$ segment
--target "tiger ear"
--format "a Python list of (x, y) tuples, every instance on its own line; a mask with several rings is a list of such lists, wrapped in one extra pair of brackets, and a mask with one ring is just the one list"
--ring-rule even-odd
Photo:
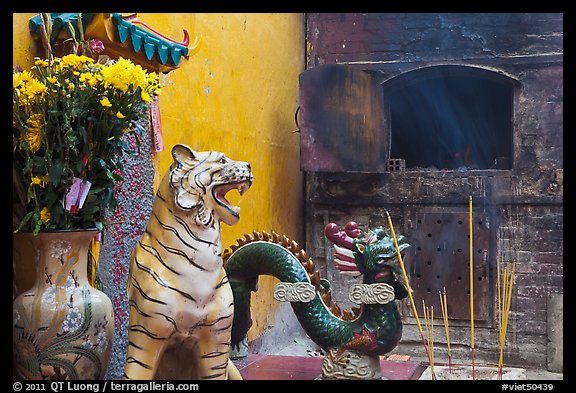
[(172, 155), (175, 161), (182, 165), (185, 161), (195, 160), (196, 153), (193, 149), (186, 145), (182, 144), (176, 144), (172, 149)]
[(193, 190), (189, 190), (182, 185), (182, 180), (187, 174), (195, 159), (196, 152), (188, 146), (183, 144), (176, 144), (172, 149), (172, 155), (174, 159), (175, 166), (171, 166), (170, 175), (170, 187), (175, 190), (175, 201), (176, 205), (183, 209), (190, 209), (200, 205), (202, 202), (198, 193)]

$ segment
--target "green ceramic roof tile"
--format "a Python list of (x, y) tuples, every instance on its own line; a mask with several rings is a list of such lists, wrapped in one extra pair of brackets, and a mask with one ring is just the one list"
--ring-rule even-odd
[(154, 54), (156, 48), (156, 44), (153, 39), (146, 37), (145, 40), (144, 48), (146, 56), (149, 60), (151, 60)]
[[(53, 24), (51, 38), (55, 39), (63, 29), (66, 33), (71, 34), (69, 29), (68, 22), (70, 22), (75, 30), (78, 31), (78, 13), (50, 13)], [(38, 33), (40, 26), (43, 22), (40, 14), (39, 14), (29, 19), (29, 29), (31, 33)], [(94, 17), (94, 13), (82, 13), (82, 26), (86, 29), (87, 25), (91, 22)]]
[(132, 43), (133, 50), (138, 53), (143, 47), (146, 58), (150, 61), (156, 52), (162, 64), (166, 64), (169, 57), (175, 65), (178, 65), (182, 56), (187, 56), (188, 52), (188, 48), (181, 44), (170, 41), (140, 26), (135, 25), (129, 21), (123, 19), (121, 14), (116, 13), (111, 15), (113, 21), (117, 26), (120, 40), (123, 44), (129, 35)]
[[(125, 42), (129, 35), (129, 30), (128, 26), (122, 25), (118, 25), (118, 31), (120, 42), (123, 43)], [(139, 48), (134, 51), (138, 52)]]
[[(177, 67), (180, 62), (182, 57), (188, 55), (188, 47), (182, 44), (171, 41), (143, 27), (137, 25), (123, 18), (121, 14), (117, 13), (110, 14), (113, 22), (117, 27), (118, 37), (122, 45), (130, 36), (133, 52), (138, 53), (143, 49), (147, 60), (151, 60), (156, 52), (161, 63), (165, 66), (169, 58)], [(53, 29), (51, 37), (54, 38), (58, 36), (62, 30), (70, 34), (68, 23), (69, 20), (76, 30), (78, 27), (78, 13), (52, 13)], [(29, 29), (31, 33), (38, 33), (40, 25), (42, 25), (42, 19), (40, 13), (29, 20)], [(85, 31), (87, 25), (91, 22), (95, 14), (91, 13), (82, 13), (82, 23)]]
[[(131, 36), (131, 40), (134, 52), (139, 52), (142, 47), (143, 41), (143, 36), (137, 32), (134, 32)], [(124, 28), (126, 36), (126, 38), (124, 38), (124, 40), (126, 39), (129, 33), (129, 30), (123, 26), (119, 26), (119, 28)]]

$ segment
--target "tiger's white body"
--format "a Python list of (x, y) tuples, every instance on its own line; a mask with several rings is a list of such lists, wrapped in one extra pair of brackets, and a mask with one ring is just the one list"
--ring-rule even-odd
[(220, 221), (232, 226), (239, 220), (239, 208), (230, 206), (224, 195), (231, 189), (238, 189), (241, 195), (251, 186), (253, 179), (249, 164), (228, 159), (224, 154), (216, 152), (196, 152), (187, 146), (179, 144), (172, 149), (174, 161), (158, 188), (151, 215), (144, 234), (132, 251), (127, 289), (130, 307), (127, 356), (123, 378), (142, 380), (154, 379), (164, 352), (170, 343), (187, 349), (185, 354), (179, 354), (180, 361), (184, 358), (188, 370), (194, 370), (192, 375), (170, 375), (173, 379), (241, 379), (240, 374), (228, 357), (234, 308), (232, 291), (222, 264), (220, 230)]

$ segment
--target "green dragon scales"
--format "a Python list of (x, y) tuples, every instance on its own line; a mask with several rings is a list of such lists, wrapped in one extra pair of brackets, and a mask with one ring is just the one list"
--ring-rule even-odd
[[(402, 273), (393, 239), (380, 227), (363, 232), (355, 222), (349, 222), (342, 231), (332, 222), (325, 227), (325, 236), (335, 244), (334, 260), (341, 273), (356, 276), (363, 275), (363, 284), (373, 284), (384, 283), (378, 288), (388, 288), (389, 298), (386, 302), (364, 302), (350, 311), (341, 309), (331, 299), (330, 282), (320, 278), (318, 271), (314, 271), (314, 263), (296, 242), (274, 232), (270, 234), (255, 231), (253, 235), (247, 235), (223, 253), (224, 264), (234, 295), (235, 310), (232, 332), (232, 347), (237, 346), (246, 336), (252, 324), (250, 309), (251, 291), (256, 291), (258, 275), (269, 275), (287, 283), (309, 283), (315, 288), (316, 294), (310, 301), (291, 302), (295, 315), (309, 337), (325, 351), (335, 350), (339, 351), (350, 350), (370, 356), (384, 355), (396, 347), (402, 336), (402, 322), (395, 300), (405, 298), (408, 294), (402, 279)], [(409, 246), (402, 235), (396, 239), (401, 253)]]

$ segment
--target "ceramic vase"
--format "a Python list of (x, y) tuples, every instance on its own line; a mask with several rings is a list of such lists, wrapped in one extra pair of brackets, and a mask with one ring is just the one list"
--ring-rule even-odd
[(26, 232), (15, 233), (14, 240), (15, 247), (28, 247), (34, 250), (36, 277), (33, 286), (28, 290), (19, 294), (13, 301), (13, 331), (14, 377), (22, 379), (67, 379), (94, 380), (103, 378), (110, 358), (114, 326), (112, 303), (106, 294), (91, 286), (87, 279), (88, 254), (91, 241), (99, 232), (95, 229), (91, 230), (41, 232), (36, 235)]

